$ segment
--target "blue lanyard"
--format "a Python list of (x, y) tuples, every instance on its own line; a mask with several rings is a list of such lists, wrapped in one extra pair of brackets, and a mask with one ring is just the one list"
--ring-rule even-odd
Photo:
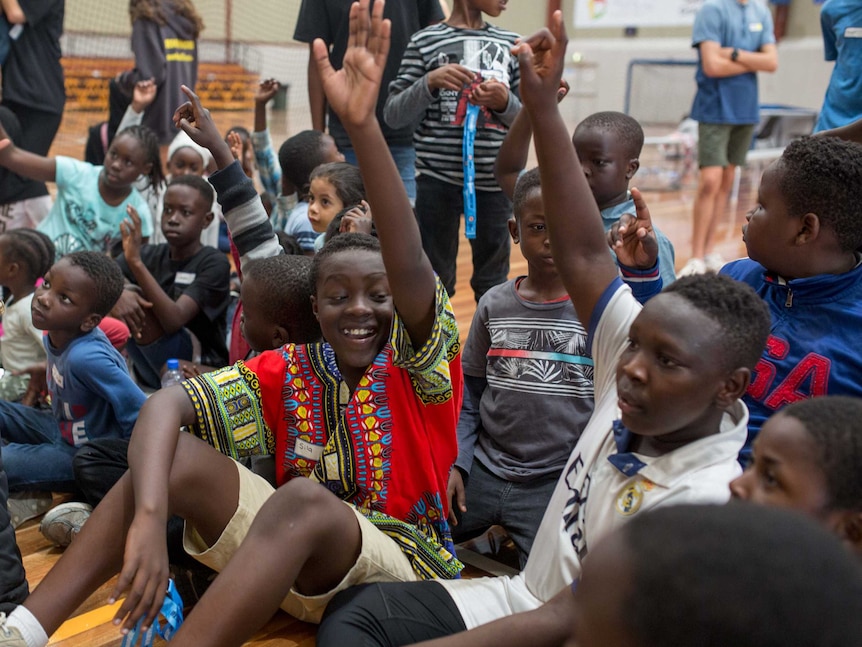
[(465, 231), (467, 239), (476, 239), (476, 217), (477, 213), (476, 204), (475, 179), (474, 149), (478, 118), (480, 106), (468, 102), (465, 119), (462, 151), (463, 159), (463, 173), (464, 177), (463, 196), (465, 223)]
[(173, 580), (169, 580), (169, 584), (162, 607), (159, 614), (166, 621), (162, 624), (158, 617), (151, 627), (141, 635), (142, 618), (138, 621), (133, 630), (124, 636), (121, 647), (135, 647), (140, 637), (140, 647), (152, 647), (156, 632), (167, 642), (180, 627), (183, 621), (183, 602), (176, 588)]

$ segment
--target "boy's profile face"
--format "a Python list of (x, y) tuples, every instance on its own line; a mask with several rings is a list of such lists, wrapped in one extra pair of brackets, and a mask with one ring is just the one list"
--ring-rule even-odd
[(161, 222), (162, 232), (169, 245), (180, 247), (199, 241), (201, 232), (212, 220), (213, 215), (204, 197), (198, 190), (191, 186), (179, 184), (175, 184), (168, 187), (163, 200), (163, 210)]
[(46, 273), (43, 283), (36, 290), (31, 305), (32, 324), (38, 329), (52, 332), (66, 332), (75, 334), (89, 331), (99, 323), (101, 317), (93, 311), (96, 298), (96, 284), (83, 269), (61, 259)]
[[(243, 307), (240, 320), (241, 333), (243, 337), (254, 351), (261, 352), (281, 346), (276, 340), (276, 334), (279, 324), (271, 321), (263, 314), (268, 310), (263, 305), (272, 298), (251, 275), (245, 275), (240, 288), (241, 300)], [(283, 344), (291, 340), (282, 340)]]
[(490, 17), (497, 17), (506, 9), (507, 0), (465, 0), (467, 7), (471, 9), (480, 11)]
[(789, 216), (786, 204), (780, 191), (780, 182), (784, 172), (778, 160), (769, 166), (763, 174), (758, 191), (757, 204), (746, 215), (747, 222), (742, 229), (743, 237), (749, 257), (767, 269), (787, 278), (793, 278), (795, 264), (792, 256), (788, 255), (789, 248), (793, 247), (799, 228), (799, 219)]
[(318, 320), (324, 339), (332, 346), (340, 370), (348, 382), (357, 383), (389, 338), (394, 312), (394, 306), (382, 257), (377, 251), (361, 249), (347, 249), (336, 253), (325, 259), (320, 267), (315, 296), (312, 301), (313, 310)]
[(825, 474), (817, 459), (820, 454), (816, 443), (800, 420), (792, 416), (778, 413), (767, 419), (754, 443), (753, 461), (743, 474), (730, 484), (731, 493), (734, 498), (750, 501), (757, 504), (781, 507), (797, 510), (817, 519), (825, 519), (829, 512), (830, 498)]
[(556, 272), (545, 222), (544, 206), (540, 189), (536, 188), (532, 190), (520, 209), (517, 217), (509, 222), (510, 233), (515, 243), (520, 245), (521, 251), (527, 261), (530, 268), (530, 273), (546, 273), (550, 270)]
[(320, 146), (321, 156), (321, 163), (340, 162), (344, 162), (346, 157), (339, 151), (333, 138), (329, 135), (324, 134), (321, 140)]
[(628, 184), (640, 165), (610, 131), (586, 127), (576, 130), (572, 140), (592, 193), (600, 209), (604, 209), (622, 202), (627, 199)]
[(177, 177), (183, 175), (192, 175), (203, 176), (205, 170), (203, 164), (203, 160), (198, 152), (187, 145), (176, 150), (167, 163), (166, 167), (168, 175), (172, 177)]
[(714, 419), (717, 397), (724, 388), (729, 375), (724, 366), (724, 358), (717, 340), (721, 338), (722, 332), (720, 325), (681, 296), (671, 293), (662, 293), (648, 301), (632, 324), (629, 333), (629, 343), (620, 357), (616, 371), (618, 399), (623, 424), (636, 435), (660, 438), (661, 442), (678, 445), (703, 437), (705, 429), (714, 432), (708, 421)]

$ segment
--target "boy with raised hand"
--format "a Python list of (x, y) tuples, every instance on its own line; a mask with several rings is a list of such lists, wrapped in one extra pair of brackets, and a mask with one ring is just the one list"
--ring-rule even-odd
[[(625, 214), (633, 214), (636, 209), (628, 186), (639, 168), (639, 161), (644, 139), (644, 133), (639, 123), (631, 117), (619, 112), (605, 111), (592, 114), (579, 123), (572, 136), (572, 141), (602, 217), (603, 226), (607, 232)], [(505, 195), (512, 197), (515, 184), (526, 164), (532, 131), (526, 111), (522, 110), (515, 119), (501, 146), (494, 165), (495, 176)], [(659, 247), (659, 268), (664, 286), (670, 285), (675, 279), (674, 267), (675, 251), (672, 243), (660, 230), (653, 228)], [(558, 96), (567, 89), (563, 87), (558, 92)]]
[[(556, 11), (551, 26), (515, 48), (521, 63), (523, 96), (535, 133), (546, 218), (554, 259), (580, 320), (587, 322), (595, 365), (595, 411), (567, 464), (548, 505), (524, 571), (516, 577), (398, 584), (374, 584), (336, 596), (316, 640), (320, 647), (350, 644), (402, 645), (457, 633), (515, 613), (539, 608), (581, 575), (581, 561), (604, 537), (642, 511), (683, 503), (724, 503), (729, 497), (728, 483), (741, 471), (735, 458), (746, 437), (747, 410), (741, 400), (768, 334), (769, 318), (763, 303), (750, 288), (728, 279), (710, 275), (677, 281), (641, 307), (618, 276), (616, 265), (608, 253), (600, 215), (573, 148), (558, 144), (568, 138), (565, 124), (557, 109), (556, 95), (564, 64), (566, 41), (561, 12)], [(638, 221), (621, 226), (615, 248), (620, 262), (633, 267), (655, 264), (655, 246), (648, 210), (639, 192), (633, 189)]]

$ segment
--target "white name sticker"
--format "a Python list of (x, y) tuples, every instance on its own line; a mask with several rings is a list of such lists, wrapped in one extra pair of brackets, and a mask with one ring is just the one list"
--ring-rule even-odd
[(760, 22), (754, 22), (750, 23), (749, 28), (751, 32), (762, 32), (763, 30), (763, 24)]
[(849, 27), (845, 29), (844, 36), (846, 38), (862, 38), (862, 27)]
[(323, 446), (315, 445), (304, 440), (298, 439), (296, 442), (295, 451), (297, 455), (312, 460), (317, 461), (323, 453)]
[(185, 272), (176, 272), (174, 283), (184, 285), (190, 285), (195, 281), (196, 275), (195, 273)]

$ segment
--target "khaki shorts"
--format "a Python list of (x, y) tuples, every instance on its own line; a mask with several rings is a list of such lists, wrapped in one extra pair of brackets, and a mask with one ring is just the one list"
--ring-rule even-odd
[(747, 151), (750, 149), (755, 126), (753, 124), (741, 125), (698, 123), (698, 161), (699, 167), (725, 167), (729, 165), (741, 166), (745, 164)]
[[(413, 581), (419, 579), (396, 542), (379, 530), (350, 505), (356, 516), (361, 530), (362, 542), (360, 553), (355, 564), (336, 587), (323, 594), (312, 596), (302, 595), (292, 589), (281, 605), (282, 609), (303, 621), (319, 623), (326, 606), (335, 594), (351, 586), (362, 583), (397, 581)], [(215, 544), (209, 548), (191, 524), (186, 524), (183, 541), (186, 552), (202, 563), (219, 572), (223, 569), (242, 543), (257, 513), (266, 501), (275, 491), (267, 481), (236, 463), (239, 475), (239, 502), (236, 512)]]

